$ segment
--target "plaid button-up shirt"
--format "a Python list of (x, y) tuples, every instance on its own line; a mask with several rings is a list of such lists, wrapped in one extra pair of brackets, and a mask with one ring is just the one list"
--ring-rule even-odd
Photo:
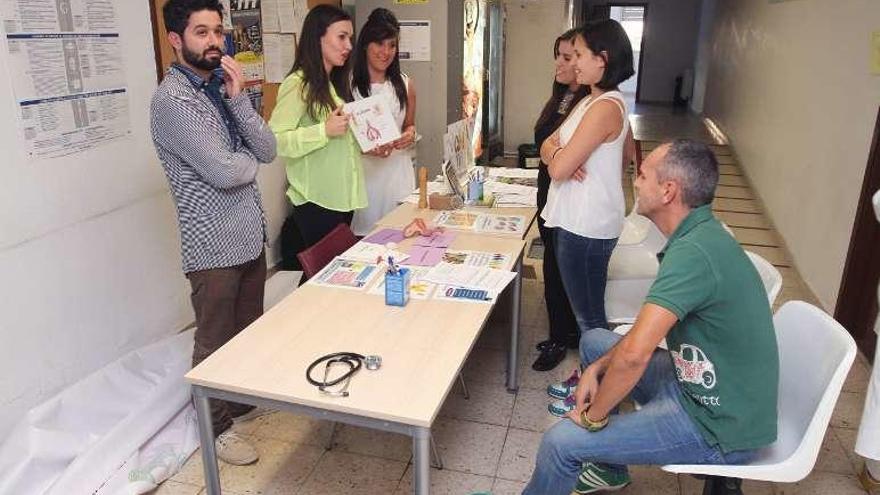
[(197, 84), (179, 67), (171, 67), (154, 95), (151, 106), (151, 131), (156, 150), (168, 179), (177, 210), (180, 229), (183, 271), (187, 273), (200, 270), (233, 266), (253, 260), (261, 254), (266, 238), (266, 223), (256, 179), (259, 163), (269, 163), (276, 157), (275, 137), (253, 107), (244, 91), (234, 98), (221, 100), (226, 110), (226, 116), (206, 92), (206, 83)]

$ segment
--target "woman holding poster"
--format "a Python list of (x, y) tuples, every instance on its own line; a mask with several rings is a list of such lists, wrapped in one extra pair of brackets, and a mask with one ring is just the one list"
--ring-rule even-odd
[(310, 10), (304, 21), (293, 67), (279, 89), (278, 99), (269, 124), (277, 139), (278, 155), (284, 158), (289, 186), (286, 194), (293, 205), (293, 217), (307, 247), (316, 243), (340, 223), (350, 224), (354, 210), (367, 207), (367, 200), (359, 147), (349, 128), (349, 118), (342, 110), (343, 100), (340, 96), (348, 93), (346, 67), (352, 48), (353, 27), (350, 16), (339, 7), (319, 5)]
[(414, 124), (416, 99), (412, 81), (401, 72), (398, 50), (400, 28), (397, 20), (392, 12), (382, 7), (372, 11), (362, 29), (354, 52), (351, 91), (353, 99), (358, 100), (377, 95), (386, 96), (397, 126), (401, 129), (401, 137), (393, 142), (366, 152), (362, 158), (368, 201), (368, 206), (355, 212), (352, 227), (356, 235), (363, 236), (370, 232), (377, 221), (397, 206), (400, 200), (411, 193), (416, 185), (411, 155), (409, 148), (413, 145), (416, 133)]

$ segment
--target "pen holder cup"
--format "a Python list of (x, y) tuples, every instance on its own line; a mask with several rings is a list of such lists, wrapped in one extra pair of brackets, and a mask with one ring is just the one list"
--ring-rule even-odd
[(472, 178), (468, 184), (468, 201), (473, 202), (481, 201), (483, 196), (483, 182), (482, 182), (475, 178)]
[(411, 274), (409, 268), (399, 268), (396, 273), (390, 272), (386, 272), (385, 279), (385, 299), (386, 305), (399, 306), (404, 306), (408, 303), (410, 296), (410, 288)]

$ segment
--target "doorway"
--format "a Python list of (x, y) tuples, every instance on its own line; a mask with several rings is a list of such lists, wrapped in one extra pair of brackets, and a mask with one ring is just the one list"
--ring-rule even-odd
[(647, 14), (647, 4), (610, 4), (609, 17), (619, 22), (630, 39), (633, 55), (633, 65), (636, 74), (618, 87), (629, 107), (633, 108), (634, 104), (640, 100), (639, 94), (641, 70), (643, 56), (644, 40), (643, 36)]
[(868, 358), (876, 360), (874, 355), (877, 335), (874, 331), (874, 326), (878, 313), (878, 281), (880, 281), (880, 256), (876, 255), (880, 240), (880, 227), (873, 208), (872, 197), (880, 187), (880, 109), (878, 114), (861, 191), (834, 317), (851, 333), (859, 348)]

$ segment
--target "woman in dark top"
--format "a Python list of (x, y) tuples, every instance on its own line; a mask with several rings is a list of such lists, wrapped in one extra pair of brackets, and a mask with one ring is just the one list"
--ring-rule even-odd
[[(546, 164), (541, 162), (539, 168), (537, 202), (539, 231), (544, 246), (543, 269), (545, 288), (544, 296), (549, 318), (549, 339), (539, 343), (537, 347), (541, 352), (532, 366), (536, 371), (546, 371), (555, 368), (566, 354), (566, 347), (577, 348), (579, 339), (579, 329), (563, 286), (554, 252), (552, 229), (545, 226), (540, 214), (546, 203), (549, 186), (551, 181)], [(535, 144), (539, 149), (546, 138), (550, 136), (561, 124), (570, 110), (587, 94), (590, 88), (577, 84), (574, 69), (573, 42), (576, 34), (575, 30), (570, 30), (557, 37), (554, 46), (555, 68), (556, 70), (552, 93), (535, 125)]]

